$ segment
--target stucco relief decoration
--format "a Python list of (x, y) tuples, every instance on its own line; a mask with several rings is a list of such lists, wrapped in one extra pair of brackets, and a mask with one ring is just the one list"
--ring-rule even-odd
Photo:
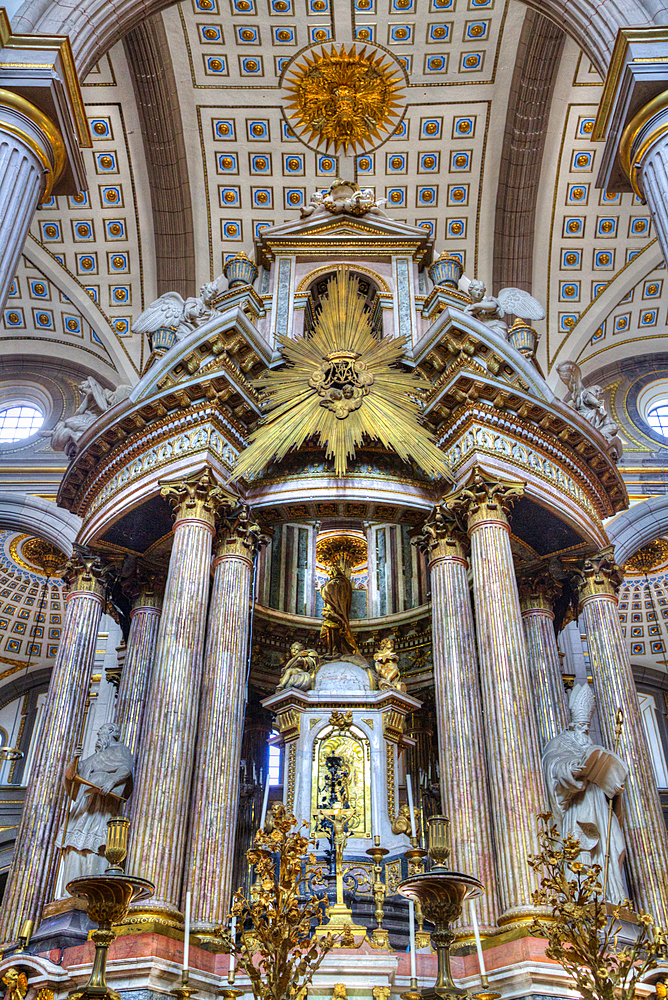
[(288, 69), (283, 84), (287, 106), (286, 114), (292, 128), (303, 142), (347, 155), (373, 148), (395, 129), (401, 113), (401, 97), (402, 77), (399, 67), (384, 53), (363, 48), (357, 51), (355, 44), (349, 49), (342, 45), (338, 50), (333, 44), (328, 50), (325, 46), (300, 55)]
[(286, 365), (268, 372), (255, 383), (269, 394), (271, 408), (265, 421), (251, 437), (249, 447), (239, 456), (232, 479), (256, 475), (270, 462), (281, 458), (313, 437), (326, 451), (326, 458), (334, 460), (336, 477), (345, 475), (348, 464), (364, 441), (379, 441), (406, 462), (413, 461), (432, 477), (453, 481), (444, 456), (424, 427), (419, 422), (419, 403), (415, 400), (421, 388), (414, 375), (397, 367), (404, 353), (405, 337), (376, 340), (354, 277), (340, 268), (331, 280), (311, 337), (278, 338)]

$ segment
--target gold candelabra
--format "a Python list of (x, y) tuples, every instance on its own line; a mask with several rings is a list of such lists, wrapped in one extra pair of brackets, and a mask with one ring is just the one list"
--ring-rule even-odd
[(375, 918), (378, 926), (373, 930), (369, 943), (373, 948), (386, 950), (390, 948), (388, 931), (382, 927), (384, 916), (384, 904), (386, 893), (386, 886), (382, 879), (382, 860), (390, 851), (380, 846), (380, 838), (377, 834), (374, 838), (374, 845), (365, 852), (371, 856), (374, 862), (374, 878), (372, 889), (375, 905)]
[(147, 880), (125, 874), (120, 864), (126, 857), (129, 820), (124, 817), (118, 817), (107, 822), (108, 831), (105, 857), (111, 864), (104, 873), (80, 877), (68, 883), (67, 891), (72, 895), (86, 900), (88, 917), (99, 926), (90, 936), (95, 945), (95, 956), (88, 982), (83, 986), (69, 993), (68, 1000), (121, 1000), (120, 995), (108, 986), (106, 979), (106, 965), (109, 946), (116, 937), (116, 931), (112, 928), (123, 920), (132, 901), (151, 897), (155, 887)]
[(455, 937), (450, 925), (461, 916), (464, 900), (480, 895), (484, 890), (482, 883), (472, 876), (449, 870), (446, 866), (449, 856), (448, 836), (449, 820), (443, 816), (431, 816), (427, 822), (429, 838), (428, 854), (432, 863), (431, 871), (412, 874), (398, 885), (398, 890), (402, 895), (420, 903), (427, 919), (435, 925), (430, 939), (437, 951), (438, 964), (436, 981), (432, 987), (417, 992), (417, 982), (411, 981), (411, 990), (402, 996), (407, 1000), (417, 1000), (416, 994), (423, 1000), (443, 1000), (447, 998), (469, 997), (468, 991), (458, 988), (452, 978), (450, 959), (450, 949)]
[[(428, 852), (418, 847), (419, 837), (411, 837), (411, 849), (405, 852), (404, 855), (407, 859), (409, 876), (423, 873), (425, 869), (424, 859), (428, 856)], [(414, 900), (415, 913), (415, 917), (418, 927), (415, 937), (417, 950), (431, 947), (431, 934), (423, 929), (424, 921), (424, 914), (420, 903), (418, 899)]]

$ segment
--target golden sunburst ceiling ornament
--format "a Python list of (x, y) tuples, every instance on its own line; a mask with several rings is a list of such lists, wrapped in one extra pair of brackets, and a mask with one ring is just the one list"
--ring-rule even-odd
[(400, 70), (385, 53), (369, 51), (364, 46), (358, 53), (354, 44), (349, 51), (342, 45), (338, 51), (333, 44), (330, 49), (311, 50), (298, 57), (288, 70), (283, 84), (288, 102), (286, 113), (292, 128), (302, 141), (338, 153), (339, 149), (346, 155), (374, 148), (396, 128), (402, 107), (401, 92), (403, 82)]
[(310, 337), (278, 338), (287, 365), (267, 372), (253, 384), (270, 394), (273, 407), (265, 421), (250, 438), (249, 446), (238, 458), (232, 479), (257, 475), (273, 460), (281, 460), (289, 451), (299, 449), (309, 438), (315, 438), (334, 462), (336, 477), (345, 475), (348, 464), (364, 441), (377, 441), (407, 462), (413, 461), (431, 477), (453, 481), (444, 457), (425, 428), (419, 422), (419, 405), (416, 398), (420, 390), (416, 377), (397, 366), (404, 354), (405, 337), (376, 340), (359, 292), (357, 280), (341, 267), (330, 281)]
[(662, 538), (651, 542), (638, 550), (627, 561), (625, 568), (632, 572), (646, 574), (666, 562), (668, 558), (668, 541)]

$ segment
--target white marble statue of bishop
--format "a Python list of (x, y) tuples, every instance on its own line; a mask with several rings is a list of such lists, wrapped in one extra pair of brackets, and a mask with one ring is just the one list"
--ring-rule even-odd
[(545, 745), (542, 761), (552, 812), (562, 836), (573, 835), (582, 844), (582, 862), (598, 864), (605, 871), (610, 800), (614, 804), (610, 829), (609, 862), (606, 895), (608, 901), (618, 903), (628, 897), (622, 869), (625, 852), (625, 844), (620, 822), (622, 813), (621, 796), (628, 773), (628, 766), (615, 752), (594, 744), (588, 734), (594, 710), (594, 695), (588, 683), (573, 686), (569, 700), (571, 724)]
[(95, 753), (80, 761), (77, 755), (67, 766), (62, 782), (71, 798), (70, 811), (57, 843), (62, 850), (62, 865), (56, 893), (57, 898), (67, 895), (65, 887), (69, 881), (80, 876), (101, 873), (107, 866), (104, 856), (107, 833), (107, 821), (119, 814), (123, 801), (131, 793), (134, 758), (128, 747), (120, 742), (120, 727), (112, 722), (99, 727), (95, 748)]

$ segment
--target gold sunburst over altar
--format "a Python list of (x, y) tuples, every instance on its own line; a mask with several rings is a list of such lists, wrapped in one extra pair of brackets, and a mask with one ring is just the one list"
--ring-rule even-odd
[(452, 482), (452, 477), (443, 455), (419, 420), (419, 408), (416, 397), (420, 389), (416, 376), (399, 368), (406, 342), (404, 336), (377, 340), (373, 333), (356, 278), (340, 267), (330, 280), (311, 337), (278, 338), (287, 365), (267, 372), (255, 384), (270, 395), (273, 406), (266, 420), (251, 437), (249, 447), (238, 457), (233, 479), (259, 474), (272, 460), (279, 460), (314, 437), (326, 450), (326, 457), (334, 460), (336, 477), (345, 475), (348, 464), (364, 441), (378, 441), (406, 462), (413, 461), (430, 476)]
[(368, 51), (365, 46), (358, 52), (354, 45), (348, 50), (343, 45), (337, 50), (333, 44), (330, 49), (313, 50), (300, 56), (288, 70), (284, 83), (288, 103), (286, 112), (292, 128), (305, 143), (314, 143), (328, 151), (331, 147), (336, 155), (341, 148), (345, 155), (374, 148), (396, 127), (401, 111), (402, 79), (398, 67), (383, 53)]

